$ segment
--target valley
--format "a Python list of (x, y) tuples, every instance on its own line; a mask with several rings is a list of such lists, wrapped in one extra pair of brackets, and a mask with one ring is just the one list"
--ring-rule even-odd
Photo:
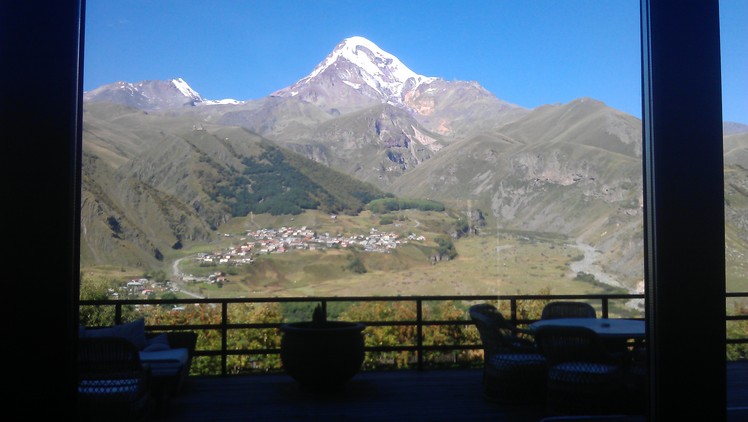
[[(454, 217), (446, 213), (407, 210), (392, 213), (393, 223), (380, 225), (381, 217), (368, 212), (355, 216), (331, 216), (315, 211), (293, 216), (256, 215), (232, 221), (224, 227), (213, 242), (183, 251), (177, 256), (168, 258), (175, 264), (165, 269), (181, 297), (263, 297), (330, 296), (531, 294), (547, 293), (566, 294), (615, 292), (635, 292), (635, 287), (612, 286), (604, 282), (613, 279), (589, 257), (592, 250), (564, 236), (542, 233), (481, 230), (454, 240), (457, 257), (436, 261), (431, 258), (438, 247), (434, 239), (444, 235), (442, 231), (453, 223)], [(251, 256), (252, 263), (222, 262), (206, 262), (205, 257), (214, 255), (227, 256), (227, 252), (248, 243), (247, 233), (281, 233), (281, 227), (290, 232), (303, 230), (344, 238), (348, 236), (373, 239), (369, 233), (384, 233), (404, 240), (386, 251), (367, 249), (363, 246), (334, 246), (259, 253)], [(349, 268), (352, 259), (358, 259), (365, 271), (357, 272)], [(629, 285), (636, 286), (635, 280), (628, 280)], [(128, 278), (120, 275), (123, 284)]]
[[(447, 80), (419, 75), (365, 38), (346, 38), (307, 76), (260, 99), (228, 102), (205, 100), (181, 79), (108, 84), (84, 94), (80, 269), (124, 281), (132, 274), (162, 271), (172, 275), (175, 261), (181, 289), (193, 295), (222, 296), (490, 294), (577, 293), (608, 291), (642, 291), (643, 257), (642, 121), (592, 98), (582, 97), (569, 102), (526, 109), (498, 98), (474, 81)], [(748, 127), (738, 126), (725, 136), (725, 215), (727, 290), (748, 290), (748, 176)], [(437, 202), (444, 211), (371, 209), (372, 201)], [(263, 245), (258, 236), (276, 237), (282, 230), (291, 237), (306, 233), (297, 243)], [(221, 283), (205, 283), (199, 280), (220, 273)], [(685, 232), (702, 228), (682, 227)]]

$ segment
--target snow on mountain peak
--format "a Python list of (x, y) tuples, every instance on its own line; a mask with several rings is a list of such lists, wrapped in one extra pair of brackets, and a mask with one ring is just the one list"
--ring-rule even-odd
[(173, 79), (172, 78), (171, 82), (180, 92), (184, 96), (200, 101), (204, 99), (194, 90), (181, 78)]
[(362, 71), (354, 76), (356, 80), (344, 79), (345, 83), (354, 88), (363, 84), (367, 85), (387, 98), (401, 99), (406, 85), (410, 80), (410, 87), (437, 79), (417, 74), (406, 66), (395, 56), (383, 50), (366, 38), (359, 36), (353, 36), (343, 40), (324, 61), (317, 66), (309, 75), (299, 82), (307, 81), (321, 74), (331, 67), (342, 66), (342, 62), (348, 62)]
[(204, 100), (198, 104), (197, 105), (231, 105), (242, 104), (246, 102), (244, 101), (240, 101), (235, 99), (227, 98), (228, 99), (214, 100)]

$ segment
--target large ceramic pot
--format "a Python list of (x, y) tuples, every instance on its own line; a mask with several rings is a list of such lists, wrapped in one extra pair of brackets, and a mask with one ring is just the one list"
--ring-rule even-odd
[(283, 324), (281, 330), (283, 334), (281, 342), (281, 358), (284, 370), (307, 390), (311, 391), (326, 392), (338, 390), (359, 371), (364, 359), (364, 341), (362, 332), (365, 327), (362, 323), (338, 321), (326, 321), (324, 322), (302, 322)]

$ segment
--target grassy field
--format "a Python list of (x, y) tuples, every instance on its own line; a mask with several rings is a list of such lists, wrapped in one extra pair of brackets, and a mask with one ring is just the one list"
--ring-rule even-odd
[[(394, 213), (393, 224), (379, 225), (380, 217), (366, 212), (358, 216), (339, 216), (334, 219), (319, 213), (309, 213), (293, 217), (256, 216), (234, 222), (220, 229), (225, 233), (223, 247), (242, 241), (242, 234), (248, 229), (288, 226), (314, 227), (318, 233), (363, 234), (375, 227), (382, 231), (392, 231), (405, 236), (409, 233), (426, 236), (423, 242), (413, 241), (388, 253), (365, 252), (348, 249), (330, 249), (322, 251), (300, 251), (259, 256), (253, 264), (238, 267), (202, 266), (185, 260), (181, 268), (184, 273), (204, 276), (215, 271), (226, 271), (229, 281), (220, 288), (204, 283), (196, 283), (191, 286), (200, 295), (232, 297), (273, 296), (426, 295), (503, 294), (529, 294), (547, 291), (554, 293), (596, 293), (612, 291), (605, 286), (587, 281), (576, 280), (569, 267), (570, 262), (579, 257), (579, 250), (569, 245), (570, 240), (560, 236), (513, 232), (466, 236), (455, 241), (457, 258), (433, 263), (429, 258), (436, 248), (434, 238), (445, 233), (453, 217), (437, 212), (406, 211)], [(346, 266), (354, 256), (362, 261), (367, 272), (360, 274), (347, 270)]]
[(144, 271), (142, 269), (128, 268), (116, 266), (96, 266), (98, 267), (81, 268), (81, 276), (85, 278), (88, 276), (120, 280), (124, 283), (133, 279), (139, 279), (144, 275)]
[[(242, 297), (341, 296), (511, 294), (587, 294), (625, 291), (604, 285), (587, 276), (581, 278), (570, 269), (570, 263), (581, 259), (581, 251), (573, 245), (573, 240), (559, 235), (543, 233), (479, 230), (479, 234), (464, 237), (453, 241), (458, 254), (455, 259), (436, 262), (429, 260), (436, 249), (435, 238), (447, 232), (456, 219), (447, 213), (408, 210), (392, 213), (387, 220), (393, 223), (381, 225), (382, 216), (364, 212), (357, 216), (332, 216), (318, 212), (309, 212), (296, 216), (280, 216), (260, 215), (234, 220), (222, 227), (216, 241), (208, 245), (194, 245), (181, 251), (179, 256), (168, 257), (169, 264), (163, 270), (171, 276), (173, 259), (183, 258), (179, 268), (182, 273), (203, 276), (219, 271), (226, 272), (229, 281), (220, 286), (203, 282), (185, 283), (182, 287), (198, 295), (208, 297)], [(307, 227), (319, 233), (352, 235), (369, 233), (372, 227), (384, 232), (394, 232), (405, 238), (409, 233), (425, 237), (425, 241), (412, 241), (387, 253), (366, 252), (348, 248), (295, 251), (257, 256), (254, 263), (241, 266), (202, 266), (192, 259), (198, 252), (221, 251), (246, 241), (246, 231), (262, 228)], [(143, 276), (143, 271), (121, 268), (106, 267), (85, 270), (91, 273), (125, 281)], [(354, 257), (363, 263), (366, 273), (356, 273), (348, 267)], [(745, 280), (738, 278), (727, 285), (734, 290), (745, 287)]]

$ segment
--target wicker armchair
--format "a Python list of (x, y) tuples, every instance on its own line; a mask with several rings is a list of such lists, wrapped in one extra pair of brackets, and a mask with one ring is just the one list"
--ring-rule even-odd
[(550, 412), (557, 414), (594, 414), (613, 413), (624, 409), (625, 387), (624, 380), (625, 362), (622, 355), (609, 353), (605, 344), (594, 331), (581, 327), (557, 326), (543, 326), (535, 332), (536, 344), (548, 361), (547, 388), (547, 401)]
[(541, 319), (572, 318), (596, 318), (596, 312), (592, 305), (585, 302), (571, 301), (556, 301), (548, 303), (544, 308), (541, 315)]
[(138, 351), (134, 344), (120, 337), (79, 338), (78, 361), (78, 406), (79, 420), (145, 420), (150, 412), (152, 406), (151, 397), (151, 379), (149, 367), (141, 365)]
[(546, 370), (546, 360), (537, 350), (532, 339), (528, 338), (529, 332), (514, 326), (504, 319), (503, 315), (492, 304), (478, 304), (472, 306), (469, 311), (471, 318), (479, 332), (484, 351), (483, 385), (486, 396), (493, 400), (509, 403), (536, 403), (545, 399)]
[(168, 400), (172, 396), (180, 392), (189, 377), (192, 362), (195, 352), (197, 340), (197, 333), (190, 331), (172, 331), (164, 333), (152, 332), (146, 334), (148, 339), (152, 339), (162, 334), (166, 335), (170, 349), (184, 348), (188, 351), (188, 360), (181, 366), (176, 374), (172, 374), (168, 372), (164, 374), (157, 370), (159, 368), (152, 368), (152, 379), (153, 389), (160, 401)]

